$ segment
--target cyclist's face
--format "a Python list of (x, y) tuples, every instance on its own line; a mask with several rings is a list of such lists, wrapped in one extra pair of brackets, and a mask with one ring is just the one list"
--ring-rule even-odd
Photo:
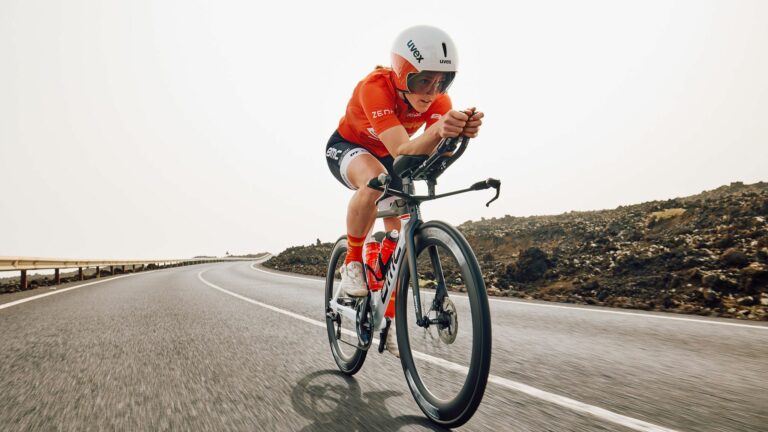
[(417, 112), (422, 113), (426, 112), (436, 97), (436, 95), (422, 95), (411, 93), (406, 93), (405, 96), (410, 104)]

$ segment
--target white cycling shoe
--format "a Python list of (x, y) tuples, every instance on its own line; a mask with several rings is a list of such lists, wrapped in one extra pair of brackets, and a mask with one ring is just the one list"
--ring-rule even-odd
[(340, 270), (341, 276), (341, 282), (340, 286), (342, 295), (353, 297), (364, 297), (368, 295), (368, 288), (365, 281), (363, 273), (363, 267), (361, 262), (354, 261), (342, 266)]

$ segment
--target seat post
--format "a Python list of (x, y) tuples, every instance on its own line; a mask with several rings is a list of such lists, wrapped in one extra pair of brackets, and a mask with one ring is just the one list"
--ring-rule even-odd
[[(420, 220), (421, 216), (419, 207), (418, 202), (407, 201), (407, 212), (409, 213), (412, 220)], [(406, 178), (402, 178), (403, 192), (410, 195), (415, 195), (415, 188), (413, 179), (409, 177), (404, 177)]]
[(402, 178), (403, 192), (410, 195), (414, 195), (415, 194), (415, 190), (413, 182), (411, 178), (407, 177), (406, 178)]

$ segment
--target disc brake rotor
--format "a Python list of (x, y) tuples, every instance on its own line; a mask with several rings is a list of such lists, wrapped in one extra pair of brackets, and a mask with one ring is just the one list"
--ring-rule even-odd
[(456, 339), (458, 328), (458, 315), (454, 303), (450, 298), (446, 296), (443, 301), (442, 310), (439, 317), (447, 319), (447, 325), (439, 324), (438, 331), (439, 337), (444, 344), (452, 344)]
[(371, 345), (373, 337), (373, 331), (372, 327), (373, 323), (373, 314), (370, 307), (364, 307), (363, 303), (365, 300), (358, 302), (356, 320), (356, 327), (358, 339), (362, 346), (367, 348)]

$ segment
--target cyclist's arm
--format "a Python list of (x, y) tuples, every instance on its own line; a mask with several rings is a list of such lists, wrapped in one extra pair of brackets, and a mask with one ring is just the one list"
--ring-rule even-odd
[(409, 137), (404, 127), (400, 125), (389, 128), (378, 135), (380, 139), (392, 157), (396, 157), (402, 154), (411, 155), (430, 154), (441, 139), (436, 128), (432, 127), (428, 128), (423, 134), (413, 139)]
[(441, 138), (458, 136), (466, 125), (468, 117), (465, 113), (450, 110), (436, 122), (427, 128), (423, 134), (416, 138), (411, 139), (402, 125), (394, 126), (380, 133), (379, 138), (393, 157), (396, 157), (402, 154), (411, 155), (420, 155), (429, 154), (435, 149)]

